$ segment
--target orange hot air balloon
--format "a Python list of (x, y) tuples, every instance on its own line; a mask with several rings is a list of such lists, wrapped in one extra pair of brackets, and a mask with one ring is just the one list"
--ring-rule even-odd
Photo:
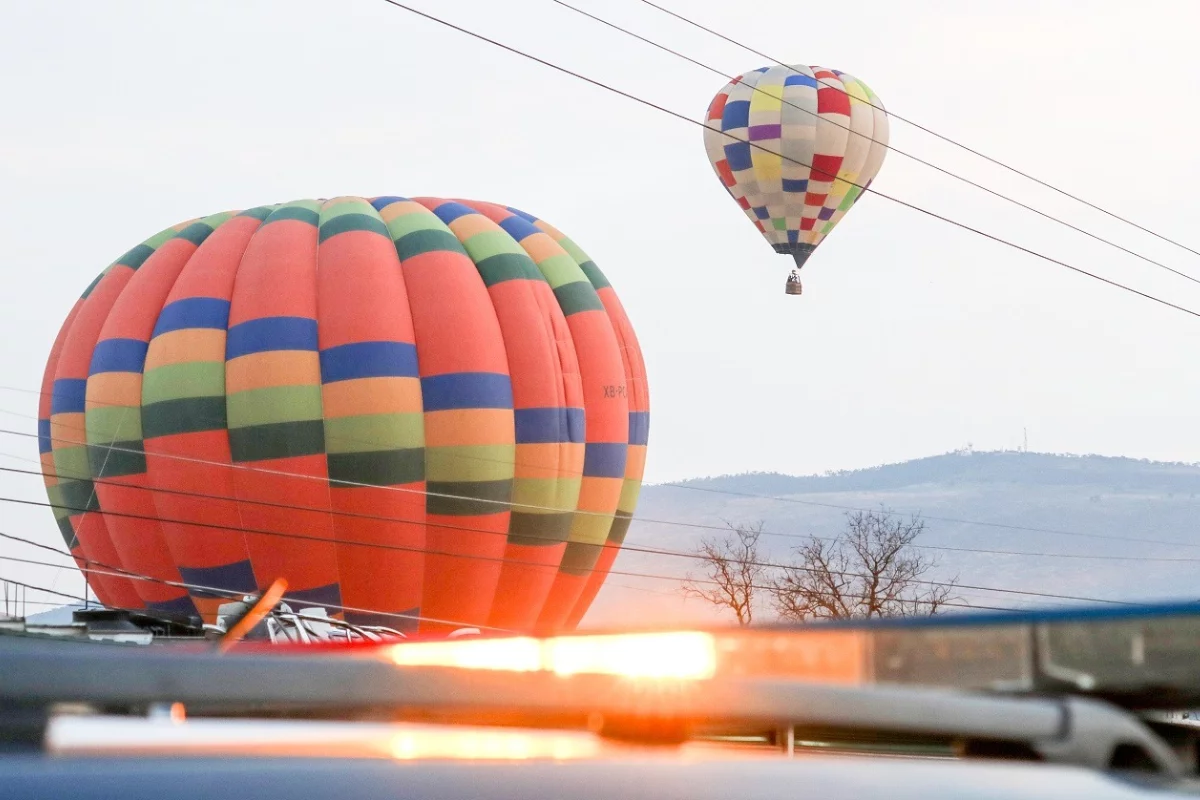
[(491, 203), (424, 198), (305, 200), (201, 218), (159, 232), (118, 259), (93, 282), (68, 315), (47, 362), (38, 430), (46, 487), (63, 536), (97, 596), (105, 605), (196, 613), (211, 621), (223, 600), (286, 580), (288, 603), (326, 608), (353, 622), (432, 632), (479, 626), (545, 632), (573, 628), (587, 611), (623, 543), (640, 487), (649, 423), (645, 370), (637, 339), (616, 294), (594, 262), (557, 229), (526, 213)]

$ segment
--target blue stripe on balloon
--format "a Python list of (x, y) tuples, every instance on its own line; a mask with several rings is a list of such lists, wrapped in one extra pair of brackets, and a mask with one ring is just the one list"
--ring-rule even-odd
[(500, 227), (512, 237), (518, 243), (530, 235), (541, 232), (540, 229), (527, 220), (520, 216), (514, 215), (500, 222)]
[(184, 583), (188, 585), (190, 593), (195, 597), (226, 598), (228, 593), (248, 594), (257, 591), (256, 581), (249, 559), (229, 564), (207, 567), (193, 567), (179, 566), (179, 571)]
[(176, 614), (195, 615), (197, 611), (191, 597), (186, 594), (172, 600), (153, 602), (147, 603), (147, 607), (153, 611), (163, 613)]
[(316, 351), (318, 347), (318, 331), (316, 319), (280, 316), (260, 318), (235, 325), (229, 329), (226, 347), (226, 359), (230, 360), (255, 353), (281, 351)]
[(641, 446), (648, 443), (650, 416), (649, 412), (629, 412), (629, 444)]
[(627, 445), (623, 443), (588, 443), (585, 448), (585, 460), (583, 473), (584, 477), (620, 478), (624, 477), (627, 455)]
[(463, 216), (477, 213), (472, 209), (462, 204), (453, 202), (445, 202), (433, 209), (434, 214), (446, 225)]
[(98, 342), (93, 351), (89, 372), (89, 376), (98, 374), (115, 372), (142, 373), (149, 344), (136, 339), (114, 338)]
[(494, 408), (511, 410), (513, 402), (511, 380), (507, 374), (476, 372), (472, 373), (453, 373), (421, 378), (424, 407), (426, 412), (445, 410)]
[(506, 207), (506, 210), (532, 223), (537, 223), (538, 218), (528, 213), (512, 207)]
[(51, 414), (72, 413), (81, 413), (85, 411), (86, 405), (86, 379), (59, 379), (54, 381), (52, 389), (51, 408)]
[(396, 196), (386, 196), (382, 197), (378, 197), (371, 201), (371, 205), (378, 211), (380, 211), (387, 206), (397, 202), (405, 202), (409, 200), (407, 198)]
[(320, 353), (322, 383), (331, 383), (353, 379), (379, 377), (415, 377), (419, 375), (416, 348), (414, 344), (401, 342), (377, 341), (346, 344), (326, 349)]
[(583, 408), (555, 407), (557, 408), (532, 408), (518, 409), (514, 410), (515, 438), (517, 444), (572, 442), (579, 443), (585, 442), (585, 413)]
[(178, 300), (165, 306), (159, 316), (151, 338), (178, 330), (191, 329), (225, 329), (228, 323), (230, 304), (229, 300), (207, 297), (194, 297)]
[(294, 606), (298, 604), (302, 606), (315, 607), (321, 607), (332, 610), (338, 610), (342, 601), (339, 583), (335, 583), (303, 590), (295, 590), (289, 589), (284, 596), (284, 601), (289, 602)]
[(52, 451), (51, 424), (50, 419), (38, 419), (38, 435), (39, 453), (44, 454)]

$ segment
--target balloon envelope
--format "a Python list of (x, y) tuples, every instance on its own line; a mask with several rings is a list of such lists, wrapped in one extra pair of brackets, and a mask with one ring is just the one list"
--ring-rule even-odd
[(38, 421), (45, 484), (61, 533), (99, 599), (108, 606), (199, 613), (209, 622), (228, 596), (262, 590), (280, 576), (289, 581), (288, 600), (343, 613), (346, 620), (426, 632), (484, 625), (517, 630), (556, 630), (577, 625), (602, 583), (628, 528), (641, 480), (650, 418), (644, 366), (636, 336), (612, 287), (586, 253), (548, 223), (504, 205), (433, 198), (346, 198), (306, 200), (205, 217), (160, 232), (123, 255), (99, 276), (70, 311), (47, 361)]
[(888, 119), (881, 102), (865, 84), (845, 73), (818, 66), (763, 67), (736, 77), (716, 95), (708, 108), (704, 135), (706, 151), (719, 180), (776, 252), (793, 256), (799, 268), (862, 195), (882, 167), (888, 139)]

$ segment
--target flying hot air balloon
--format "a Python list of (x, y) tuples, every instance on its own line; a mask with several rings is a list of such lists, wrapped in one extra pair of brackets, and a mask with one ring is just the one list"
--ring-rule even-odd
[(888, 118), (878, 97), (861, 81), (843, 72), (818, 66), (777, 66), (761, 68), (736, 77), (715, 96), (708, 109), (704, 138), (708, 158), (725, 188), (776, 252), (792, 256), (795, 264), (786, 284), (787, 294), (801, 294), (799, 270), (875, 178), (883, 162), (888, 142)]
[(102, 272), (69, 312), (46, 365), (38, 427), (45, 483), (61, 532), (97, 597), (108, 606), (197, 613), (211, 622), (221, 601), (287, 580), (290, 604), (328, 608), (350, 622), (435, 633), (475, 626), (539, 632), (576, 626), (596, 595), (621, 545), (639, 494), (649, 423), (645, 369), (635, 333), (614, 291), (596, 264), (572, 241), (543, 220), (500, 204), (432, 198), (346, 198), (305, 200), (204, 217), (169, 228), (137, 245)]

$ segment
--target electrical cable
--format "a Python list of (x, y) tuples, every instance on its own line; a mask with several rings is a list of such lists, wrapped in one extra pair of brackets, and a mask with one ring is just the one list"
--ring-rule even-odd
[[(903, 122), (923, 132), (1010, 172), (1119, 221), (1195, 255), (1200, 255), (1200, 251), (1148, 228), (1010, 165), (907, 118), (869, 103), (873, 107), (883, 111), (893, 118)], [(639, 0), (644, 4), (699, 30), (703, 31), (741, 49), (786, 68), (791, 68), (788, 64), (730, 37), (649, 0)], [(831, 84), (823, 84), (830, 88), (841, 89)]]
[[(77, 570), (89, 574), (155, 583), (207, 594), (232, 600), (241, 600), (248, 593), (178, 581), (172, 581), (118, 568), (109, 567), (105, 569), (85, 568), (17, 557), (0, 555), (0, 560), (65, 570)], [(473, 623), (433, 618), (426, 616), (384, 611), (336, 604), (322, 603), (321, 607), (328, 610), (366, 613), (389, 617), (463, 627), (472, 627), (506, 633), (514, 632), (507, 629)], [(0, 537), (24, 543), (62, 555), (70, 555), (28, 539), (0, 532)], [(124, 609), (153, 616), (154, 610), (140, 609)], [(301, 598), (289, 597), (285, 594), (281, 601), (306, 602)], [(169, 617), (158, 617), (165, 621), (171, 621)], [(87, 563), (100, 564), (94, 560)]]
[[(216, 467), (342, 486), (379, 489), (436, 498), (462, 500), (496, 505), (500, 510), (519, 508), (524, 510), (574, 514), (612, 518), (614, 514), (474, 497), (464, 495), (394, 486), (377, 486), (273, 469), (269, 470), (246, 464), (231, 464), (173, 454), (155, 454), (156, 458), (170, 459)], [(935, 545), (912, 545), (920, 549), (1027, 557), (1072, 558), (1095, 560), (1144, 561), (1166, 563), (1200, 561), (1195, 558), (1179, 558), (1015, 551)], [(339, 516), (389, 522), (416, 523), (420, 521), (327, 508), (310, 507), (171, 489), (155, 488), (157, 492)], [(1200, 546), (1194, 543), (1092, 534), (919, 514), (924, 519), (947, 522), (1134, 543), (1196, 548)], [(784, 497), (761, 495), (702, 487), (679, 483), (665, 483), (660, 486), (858, 512), (871, 513), (874, 509)], [(629, 520), (643, 523), (711, 531), (727, 532), (730, 527), (702, 523), (659, 519), (631, 515)], [(56, 442), (96, 448), (109, 448), (144, 456), (143, 450), (115, 445), (88, 445), (82, 441), (52, 438)], [(826, 537), (769, 531), (761, 531), (764, 536), (792, 539), (830, 539)], [(0, 467), (0, 471), (46, 477), (64, 477), (41, 470), (22, 470), (11, 467)], [(38, 438), (36, 434), (0, 428), (0, 434), (29, 438)], [(124, 482), (89, 478), (93, 483), (110, 484), (130, 488)], [(503, 535), (507, 533), (478, 528), (460, 528), (473, 532)], [(65, 476), (66, 480), (82, 480), (74, 476)], [(444, 525), (451, 529), (460, 529), (453, 525)], [(19, 456), (1, 453), (21, 460)]]
[[(876, 195), (909, 209), (1019, 251), (1188, 315), (1200, 318), (1200, 312), (1177, 304), (1024, 246), (878, 190), (847, 180), (847, 184)], [(381, 0), (385, 3), (537, 63), (690, 124), (707, 128), (705, 123), (646, 99), (489, 37), (395, 0)], [(728, 138), (778, 158), (811, 169), (812, 165), (770, 149), (759, 143), (725, 133)]]
[[(244, 471), (256, 471), (274, 475), (351, 487), (381, 489), (498, 505), (508, 508), (514, 505), (510, 502), (399, 487), (383, 487), (280, 470), (268, 470), (248, 464), (232, 464), (174, 454), (155, 454), (156, 457)], [(1200, 544), (1176, 541), (1117, 536), (949, 517), (921, 515), (926, 520), (1073, 537), (1200, 549)], [(723, 495), (866, 513), (875, 510), (864, 507), (698, 486), (689, 483), (667, 482), (659, 484), (643, 484), (648, 487), (658, 486)], [(633, 516), (633, 520), (645, 523), (710, 530), (725, 531), (727, 527)], [(552, 507), (533, 504), (515, 504), (515, 507), (531, 510), (602, 516), (612, 516), (603, 512)], [(89, 445), (84, 441), (51, 436), (51, 441), (77, 446), (108, 447), (136, 454), (144, 454), (141, 450), (113, 445)], [(1049, 557), (1075, 557), (1074, 554), (1040, 554), (965, 548), (964, 551), (1008, 555), (1045, 555)], [(40, 396), (55, 393), (4, 385), (0, 385), (0, 390)], [(510, 462), (478, 456), (460, 456), (467, 460), (511, 464), (515, 467), (534, 467), (517, 461)], [(0, 428), (0, 434), (26, 438), (40, 438), (37, 434)], [(0, 414), (37, 421), (37, 416), (0, 408)], [(354, 444), (374, 444), (366, 440), (337, 436), (336, 441)], [(796, 535), (763, 531), (763, 535), (788, 538), (801, 538)], [(86, 428), (58, 423), (57, 428), (66, 428), (86, 434)], [(106, 406), (119, 406), (96, 398), (89, 398), (89, 402)], [(581, 477), (584, 472), (571, 470), (555, 473)], [(8, 455), (13, 458), (39, 464), (34, 460)], [(1133, 558), (1133, 557), (1094, 557), (1096, 558)], [(348, 512), (337, 512), (352, 516)], [(302, 509), (318, 511), (323, 509)]]
[[(115, 480), (100, 478), (88, 478), (95, 485), (111, 485), (127, 489), (139, 489), (148, 493), (188, 497), (326, 515), (335, 517), (404, 524), (428, 524), (421, 520), (415, 519), (251, 499), (157, 487), (138, 487)], [(914, 549), (1026, 557), (1165, 563), (1200, 563), (1200, 557), (1196, 558), (1031, 552), (945, 546), (911, 544)], [(632, 516), (629, 520), (647, 524), (682, 527), (727, 533), (732, 529), (730, 525), (721, 526), (677, 520), (663, 520)], [(835, 537), (761, 530), (757, 533), (764, 536), (807, 541), (812, 539), (833, 542)], [(66, 477), (50, 472), (0, 466), (0, 472), (68, 480), (79, 480), (73, 477)], [(449, 524), (433, 523), (435, 527), (506, 537), (509, 532)], [(622, 549), (653, 554), (663, 554), (667, 551), (622, 545)], [(872, 514), (872, 510), (821, 504)], [(1121, 541), (1144, 543), (1148, 540), (1128, 538)], [(769, 500), (785, 500), (790, 499), (754, 495)], [(329, 539), (334, 543), (346, 543), (339, 539)], [(1, 451), (0, 455), (19, 458)], [(409, 490), (420, 495), (420, 490)], [(1156, 542), (1162, 544), (1174, 544), (1167, 542)]]
[[(167, 581), (122, 569), (118, 572), (90, 568), (83, 571), (90, 574), (147, 581), (227, 596), (231, 599), (241, 599), (242, 594), (219, 589), (181, 582)], [(467, 627), (474, 627), (508, 633), (514, 633), (515, 631), (463, 622), (450, 622), (411, 615), (372, 611), (381, 615), (414, 619), (422, 619)], [(70, 566), (35, 560), (0, 555), (0, 560), (48, 567), (65, 570), (72, 570)], [(938, 604), (942, 605), (977, 610), (997, 610), (1014, 611), (1019, 609), (1003, 608), (945, 601)], [(631, 573), (618, 573), (635, 577), (679, 581), (677, 576), (662, 576)], [(696, 584), (719, 585), (717, 581), (710, 579), (688, 577), (683, 580)], [(324, 605), (327, 609), (359, 611), (365, 610), (342, 606)], [(749, 588), (767, 591), (773, 588), (767, 585), (751, 584)], [(862, 595), (846, 594), (845, 598), (862, 600), (868, 598)], [(27, 541), (9, 534), (0, 533), (4, 538)], [(946, 584), (944, 588), (951, 589), (960, 588), (955, 584)], [(142, 609), (132, 609), (141, 613)]]
[[(59, 504), (0, 496), (0, 502), (47, 508), (58, 508), (81, 513), (93, 513), (108, 517), (150, 520), (165, 523), (199, 527), (211, 530), (226, 530), (247, 535), (258, 535), (333, 544), (365, 547), (389, 551), (416, 552), (428, 555), (440, 555), (468, 560), (498, 562), (505, 564), (540, 567), (545, 568), (545, 564), (485, 555), (458, 553), (392, 544), (333, 539), (319, 536), (244, 528), (185, 520), (166, 519), (157, 516), (100, 510), (81, 509)], [(973, 590), (1017, 595), (1120, 605), (1141, 605), (1133, 602), (1040, 592), (946, 582), (913, 579), (910, 583), (914, 585), (949, 586)], [(707, 561), (699, 554), (647, 548), (635, 549), (629, 548), (634, 552), (643, 552), (692, 560)], [(815, 568), (767, 562), (753, 562), (750, 566), (806, 572), (820, 572)], [(678, 576), (667, 576), (608, 570), (610, 575), (678, 580)], [(867, 578), (872, 576), (859, 573), (834, 571), (837, 576)], [(595, 566), (582, 571), (595, 572)], [(9, 534), (0, 534), (6, 538), (16, 538)]]
[[(854, 131), (849, 125), (841, 123), (774, 94), (767, 92), (755, 85), (743, 84), (754, 92), (766, 95), (776, 101), (814, 117), (819, 121), (841, 128), (924, 166), (1065, 227), (1199, 285), (1200, 279), (1103, 237), (966, 177), (892, 145)], [(562, 0), (548, 0), (553, 3), (685, 61), (730, 81), (736, 77), (701, 61)], [(818, 83), (850, 96), (842, 87), (815, 78)], [(856, 97), (854, 101), (861, 102), (886, 113), (886, 109)], [(829, 176), (818, 170), (818, 174), (834, 179), (838, 176)], [(782, 64), (786, 69), (793, 69), (790, 65)]]

